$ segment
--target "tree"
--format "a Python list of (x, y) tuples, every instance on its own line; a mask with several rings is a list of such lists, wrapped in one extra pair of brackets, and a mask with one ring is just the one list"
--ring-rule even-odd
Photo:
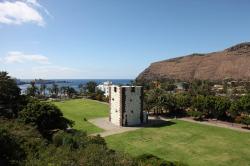
[(45, 97), (46, 93), (45, 95), (46, 91), (46, 84), (44, 83), (43, 82), (40, 86), (40, 94), (44, 96)]
[(20, 92), (21, 92), (14, 79), (13, 80), (10, 76), (9, 77), (7, 72), (0, 72), (0, 116), (3, 116), (8, 117), (8, 118), (17, 116), (17, 114), (19, 107)]
[(144, 96), (144, 101), (143, 99), (144, 105), (143, 106), (144, 108), (148, 113), (153, 109), (154, 105), (154, 100), (152, 96), (150, 96), (151, 94), (150, 93), (146, 93)]
[(79, 87), (80, 93), (82, 96), (86, 91), (86, 86), (83, 84), (79, 84), (78, 89)]
[(37, 86), (35, 86), (35, 81), (31, 81), (30, 84), (31, 84), (27, 89), (27, 95), (30, 96), (34, 97), (38, 95), (39, 91)]
[(180, 94), (176, 94), (175, 96), (176, 104), (177, 109), (184, 110), (190, 107), (191, 105), (191, 96), (188, 94), (178, 93)]
[(203, 112), (206, 104), (205, 97), (201, 95), (198, 95), (192, 98), (192, 107), (195, 109), (200, 112)]
[(146, 104), (148, 108), (152, 108), (154, 112), (155, 115), (155, 113), (159, 114), (162, 110), (164, 105), (165, 99), (163, 96), (164, 92), (163, 90), (159, 88), (157, 88), (150, 90), (146, 95), (146, 102), (147, 102)]
[(247, 127), (248, 128), (249, 128), (250, 122), (250, 117), (248, 116), (243, 116), (242, 119), (242, 123), (246, 125)]
[(236, 121), (235, 120), (235, 119), (239, 113), (239, 110), (241, 110), (240, 105), (238, 100), (234, 100), (236, 101), (231, 102), (230, 109), (229, 107), (229, 112), (232, 122)]
[(59, 89), (57, 84), (53, 83), (51, 88), (51, 92), (54, 97), (58, 97)]
[(230, 108), (231, 103), (229, 99), (225, 97), (215, 97), (215, 99), (214, 108), (212, 113), (215, 118), (217, 119), (221, 117), (225, 117), (224, 118), (226, 117), (226, 113)]
[(63, 117), (63, 115), (59, 108), (52, 104), (51, 103), (41, 102), (35, 100), (29, 103), (28, 103), (26, 107), (19, 113), (19, 119), (23, 122), (29, 124), (35, 125), (38, 130), (45, 136), (49, 136), (51, 131), (55, 129), (65, 129), (73, 125), (73, 122)]
[(73, 87), (68, 87), (67, 92), (68, 96), (71, 98), (78, 93), (77, 92)]
[(104, 92), (100, 90), (97, 90), (95, 95), (95, 99), (99, 101), (104, 101), (105, 95), (104, 97)]
[(242, 113), (249, 115), (250, 115), (250, 94), (249, 94), (245, 96), (242, 96), (239, 101), (242, 109)]
[(192, 82), (190, 88), (190, 90), (189, 88), (191, 94), (194, 95), (202, 95), (207, 96), (205, 95), (210, 95), (212, 94), (211, 87), (212, 87), (208, 81), (195, 80), (193, 81)]
[(97, 83), (93, 81), (90, 81), (86, 83), (86, 89), (88, 92), (89, 93), (95, 93), (96, 89)]
[(177, 114), (176, 110), (177, 112), (177, 108), (176, 105), (177, 107), (175, 96), (172, 94), (167, 93), (165, 94), (161, 96), (160, 95), (160, 100), (161, 98), (159, 105), (160, 103), (160, 106), (164, 108), (164, 109), (169, 111), (167, 112), (173, 115), (176, 115)]
[(171, 83), (161, 83), (161, 88), (162, 88), (167, 91), (174, 91), (177, 87), (175, 84)]

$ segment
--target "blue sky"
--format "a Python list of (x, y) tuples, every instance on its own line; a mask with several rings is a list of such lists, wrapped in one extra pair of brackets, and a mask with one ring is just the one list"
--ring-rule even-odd
[(149, 0), (37, 0), (21, 0), (17, 1), (9, 0), (0, 0), (0, 70), (6, 70), (13, 76), (19, 78), (110, 78), (134, 78), (153, 62), (198, 52), (203, 53), (220, 50), (241, 42), (250, 41), (250, 0)]

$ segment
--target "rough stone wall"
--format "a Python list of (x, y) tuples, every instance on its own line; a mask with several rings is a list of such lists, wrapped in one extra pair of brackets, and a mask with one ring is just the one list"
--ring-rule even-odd
[[(129, 86), (111, 86), (110, 89), (110, 120), (113, 124), (123, 126), (128, 126), (137, 125), (146, 122), (146, 118), (145, 114), (142, 109), (143, 105), (143, 91), (142, 87), (138, 86), (133, 87)], [(115, 93), (115, 89), (116, 87), (116, 91)]]
[[(111, 86), (110, 89), (110, 95), (111, 93), (110, 100), (110, 120), (113, 124), (118, 125), (120, 126), (121, 124), (120, 125), (121, 119), (121, 95), (120, 90), (122, 89), (118, 86)], [(116, 88), (116, 92), (115, 93), (114, 88)]]
[[(125, 93), (126, 97), (125, 102), (125, 109), (123, 122), (125, 122), (122, 124), (132, 125), (141, 124), (141, 97), (140, 99), (141, 93), (141, 87), (133, 87), (135, 88), (135, 92), (133, 92), (131, 91), (132, 87), (127, 87), (124, 89), (126, 89)], [(127, 124), (126, 121), (126, 116), (127, 118)]]

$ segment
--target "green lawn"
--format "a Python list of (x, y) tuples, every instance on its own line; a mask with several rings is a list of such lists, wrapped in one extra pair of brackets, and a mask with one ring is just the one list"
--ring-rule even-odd
[(84, 131), (87, 131), (88, 134), (99, 132), (103, 130), (95, 126), (89, 122), (88, 121), (84, 121), (84, 118), (89, 119), (108, 116), (109, 105), (101, 103), (93, 100), (83, 99), (75, 99), (73, 100), (69, 100), (62, 102), (54, 102), (54, 104), (58, 106), (62, 111), (65, 117), (75, 122), (75, 124), (73, 128)]
[(224, 166), (250, 166), (250, 134), (248, 133), (239, 132), (228, 129), (203, 125), (177, 120), (172, 120), (173, 124), (167, 126), (154, 128), (145, 128), (138, 130), (110, 136), (105, 138), (109, 146), (113, 149), (120, 151), (126, 152), (134, 156), (145, 153), (150, 153), (167, 160), (172, 161), (180, 161), (190, 165), (199, 166), (213, 166), (217, 165)]

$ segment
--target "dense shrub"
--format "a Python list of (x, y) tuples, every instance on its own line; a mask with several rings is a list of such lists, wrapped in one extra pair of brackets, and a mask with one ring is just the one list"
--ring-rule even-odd
[(58, 132), (54, 134), (52, 139), (54, 144), (58, 147), (59, 146), (69, 146), (70, 148), (74, 148), (76, 149), (85, 147), (88, 143), (88, 141), (87, 136), (85, 132), (73, 131), (68, 132), (62, 131), (58, 131)]
[(39, 166), (75, 166), (79, 165), (78, 163), (79, 157), (75, 151), (71, 151), (73, 150), (69, 147), (67, 146), (63, 146), (57, 147), (52, 145), (48, 145), (38, 150), (40, 151), (33, 155), (31, 155), (27, 158), (26, 165)]
[(55, 129), (67, 129), (68, 127), (73, 125), (73, 122), (63, 117), (63, 115), (59, 108), (54, 105), (50, 103), (35, 101), (31, 101), (33, 102), (28, 103), (26, 107), (19, 113), (19, 120), (27, 124), (31, 124), (36, 126), (39, 131), (45, 136), (51, 135), (51, 131)]
[(95, 136), (89, 136), (88, 139), (88, 144), (96, 144), (106, 146), (106, 143), (104, 138), (103, 138), (99, 135)]
[(143, 154), (139, 156), (136, 159), (138, 163), (138, 165), (143, 166), (186, 166), (186, 165), (182, 163), (176, 162), (164, 161), (166, 160), (161, 159), (158, 157), (151, 154)]
[(14, 136), (6, 130), (0, 128), (0, 164), (3, 165), (18, 165), (18, 163), (25, 159), (26, 155), (25, 156), (25, 151), (21, 148), (20, 144)]
[(192, 110), (187, 112), (189, 116), (194, 117), (195, 120), (203, 120), (203, 113), (198, 111), (194, 111)]
[(105, 146), (96, 144), (92, 144), (90, 145), (78, 152), (79, 156), (79, 165), (90, 166), (94, 166), (98, 165), (103, 166), (128, 166), (137, 165), (133, 159), (125, 155), (119, 154), (112, 150), (110, 150)]
[[(3, 130), (8, 131), (9, 135), (11, 135), (12, 140), (14, 140), (18, 146), (17, 147), (13, 149), (10, 145), (0, 141), (3, 145), (0, 146), (2, 151), (2, 147), (7, 146), (8, 150), (14, 151), (17, 150), (23, 153), (24, 153), (24, 155), (18, 156), (17, 161), (19, 162), (18, 165), (22, 165), (24, 163), (23, 159), (28, 156), (30, 155), (34, 155), (40, 148), (45, 146), (47, 143), (47, 141), (43, 139), (42, 135), (37, 131), (37, 129), (29, 125), (26, 125), (21, 123), (16, 120), (4, 119), (0, 118), (0, 129)], [(8, 152), (3, 149), (3, 152)]]
[(247, 127), (248, 128), (249, 128), (250, 122), (250, 117), (248, 116), (243, 116), (241, 120), (241, 123), (245, 124)]

